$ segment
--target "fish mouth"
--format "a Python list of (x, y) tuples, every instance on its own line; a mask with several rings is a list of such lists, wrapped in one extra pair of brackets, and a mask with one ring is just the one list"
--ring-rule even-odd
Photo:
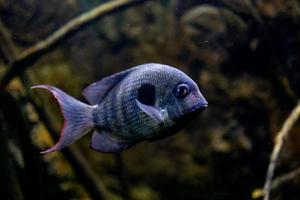
[(180, 117), (171, 121), (176, 122), (170, 128), (159, 137), (153, 138), (149, 141), (154, 141), (160, 139), (162, 139), (175, 134), (189, 123), (194, 119), (195, 119), (197, 115), (201, 113), (208, 107), (208, 103), (206, 101), (203, 101), (196, 103), (187, 113)]
[(188, 122), (193, 120), (196, 116), (200, 114), (208, 107), (208, 103), (205, 101), (201, 101), (197, 103), (182, 116), (175, 120), (173, 120), (177, 123), (179, 122), (184, 123), (188, 123)]
[(208, 107), (208, 103), (206, 102), (202, 102), (202, 101), (198, 103), (191, 108), (191, 113), (198, 112), (196, 113), (201, 113)]

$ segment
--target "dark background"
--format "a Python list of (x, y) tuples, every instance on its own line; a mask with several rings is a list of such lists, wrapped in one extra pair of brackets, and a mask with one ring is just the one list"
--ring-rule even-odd
[[(163, 0), (161, 1), (147, 1), (135, 7), (129, 7), (118, 12), (113, 13), (82, 29), (72, 37), (66, 39), (31, 65), (19, 78), (15, 78), (0, 95), (0, 189), (3, 199), (113, 199), (154, 200), (158, 199), (245, 200), (255, 198), (254, 191), (263, 187), (266, 172), (273, 145), (273, 138), (280, 129), (283, 122), (299, 99), (300, 89), (300, 2), (296, 0), (186, 0)], [(47, 92), (34, 92), (29, 90), (30, 86), (37, 84), (50, 84), (60, 88), (78, 99), (84, 100), (81, 94), (83, 88), (92, 82), (113, 73), (147, 62), (157, 62), (174, 66), (184, 71), (196, 81), (209, 103), (209, 108), (199, 117), (177, 135), (154, 143), (142, 143), (118, 155), (97, 153), (88, 148), (90, 135), (85, 137), (64, 151), (43, 155), (38, 152), (51, 146), (57, 139), (63, 120), (55, 100)], [(0, 0), (0, 15), (3, 31), (7, 33), (19, 52), (44, 39), (71, 19), (95, 6), (110, 1), (98, 0)], [(275, 175), (279, 176), (298, 168), (300, 152), (299, 122), (292, 130), (280, 156)], [(296, 176), (272, 191), (273, 199), (300, 200), (300, 179)], [(10, 67), (6, 56), (6, 49), (2, 48), (0, 55), (0, 76)]]

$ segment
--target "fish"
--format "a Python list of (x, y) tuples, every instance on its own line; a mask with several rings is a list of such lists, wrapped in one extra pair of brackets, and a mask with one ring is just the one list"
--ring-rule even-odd
[(208, 105), (208, 103), (200, 91), (198, 86), (188, 75), (176, 68), (171, 66), (157, 63), (146, 63), (128, 69), (109, 76), (97, 81), (86, 87), (83, 91), (83, 95), (88, 103), (84, 103), (78, 100), (59, 89), (50, 85), (38, 85), (30, 87), (33, 89), (41, 88), (50, 91), (56, 99), (64, 117), (64, 124), (59, 139), (55, 145), (40, 153), (48, 153), (59, 150), (68, 146), (89, 132), (93, 132), (90, 143), (91, 149), (105, 153), (117, 153), (125, 150), (143, 141), (149, 141), (151, 142), (165, 138), (175, 134), (182, 129), (199, 114), (203, 112)]

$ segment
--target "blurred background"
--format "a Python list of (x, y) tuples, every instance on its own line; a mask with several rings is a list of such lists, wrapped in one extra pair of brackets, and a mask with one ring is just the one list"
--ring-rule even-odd
[[(19, 73), (0, 94), (0, 183), (1, 199), (52, 199), (167, 200), (235, 200), (262, 199), (257, 193), (263, 186), (275, 136), (299, 98), (300, 94), (300, 2), (296, 0), (163, 0), (146, 1), (118, 10), (82, 27), (74, 34), (67, 37), (41, 56), (28, 64), (28, 70)], [(50, 147), (58, 138), (63, 122), (58, 106), (53, 98), (47, 92), (31, 91), (30, 86), (37, 84), (52, 84), (84, 102), (81, 92), (87, 85), (108, 75), (146, 62), (156, 62), (170, 65), (181, 69), (196, 81), (209, 103), (209, 108), (177, 135), (152, 143), (144, 142), (120, 154), (105, 154), (93, 151), (89, 147), (90, 134), (63, 151), (42, 155), (39, 152)], [(0, 0), (0, 75), (2, 76), (14, 65), (19, 53), (41, 41), (75, 17), (99, 5), (114, 2), (106, 0)], [(300, 167), (300, 123), (292, 129), (282, 150), (275, 174), (277, 178)], [(300, 178), (299, 174), (272, 188), (272, 199), (300, 200)]]

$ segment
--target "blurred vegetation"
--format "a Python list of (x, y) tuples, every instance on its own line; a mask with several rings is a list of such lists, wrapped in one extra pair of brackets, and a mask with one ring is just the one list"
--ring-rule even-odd
[[(36, 84), (51, 84), (84, 101), (81, 92), (85, 86), (96, 80), (129, 67), (148, 62), (158, 62), (178, 67), (194, 79), (209, 102), (209, 108), (202, 115), (177, 135), (158, 142), (141, 144), (119, 155), (112, 155), (95, 152), (88, 148), (89, 136), (85, 137), (74, 145), (84, 156), (87, 165), (96, 173), (92, 175), (103, 187), (103, 195), (108, 199), (154, 200), (159, 199), (168, 199), (237, 200), (252, 199), (251, 195), (254, 190), (263, 186), (270, 153), (272, 149), (274, 136), (300, 96), (300, 2), (296, 0), (164, 0), (160, 1), (147, 1), (143, 4), (106, 17), (88, 26), (34, 63), (21, 77), (12, 81), (6, 91), (0, 93), (0, 165), (1, 173), (0, 184), (4, 199), (82, 199), (93, 198), (84, 178), (68, 151), (39, 155), (39, 151), (52, 145), (54, 141), (50, 136), (50, 132), (58, 132), (62, 123), (62, 117), (55, 101), (46, 93), (29, 91), (29, 86)], [(19, 52), (42, 40), (78, 14), (108, 1), (100, 0), (89, 1), (85, 0), (50, 1), (40, 0), (0, 0), (0, 18)], [(281, 154), (276, 175), (284, 174), (300, 166), (300, 146), (299, 123), (291, 132), (288, 141)], [(295, 200), (300, 198), (300, 178), (296, 177), (291, 181), (287, 182), (273, 192), (273, 199)], [(0, 54), (0, 75), (8, 69), (4, 50)]]

